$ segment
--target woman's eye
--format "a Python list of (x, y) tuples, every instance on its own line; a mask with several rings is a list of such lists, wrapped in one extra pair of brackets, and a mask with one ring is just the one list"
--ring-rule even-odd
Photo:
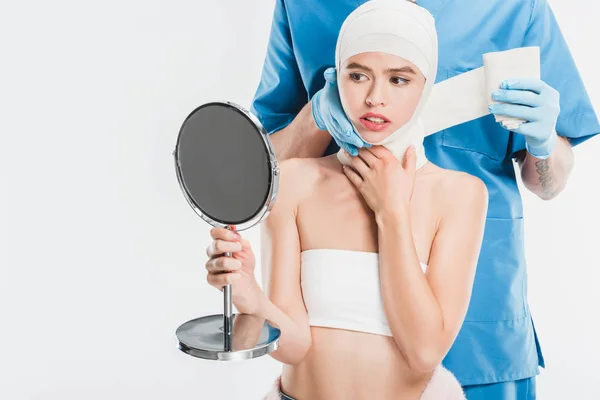
[(391, 78), (392, 83), (396, 84), (397, 85), (404, 85), (408, 83), (410, 81), (404, 78), (395, 76)]
[(362, 74), (358, 73), (350, 73), (350, 79), (354, 81), (361, 81), (361, 78), (366, 77)]

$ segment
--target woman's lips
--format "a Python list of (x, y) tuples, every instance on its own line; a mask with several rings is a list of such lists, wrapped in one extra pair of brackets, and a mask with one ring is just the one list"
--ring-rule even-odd
[(362, 126), (366, 129), (373, 131), (380, 131), (386, 129), (389, 124), (389, 122), (378, 123), (371, 121), (370, 121), (365, 118), (360, 118), (360, 122)]

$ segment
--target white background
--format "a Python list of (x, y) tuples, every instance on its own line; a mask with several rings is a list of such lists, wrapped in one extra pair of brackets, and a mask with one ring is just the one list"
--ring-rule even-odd
[[(1, 173), (2, 238), (0, 280), (0, 399), (259, 399), (277, 375), (281, 365), (268, 357), (240, 363), (216, 363), (193, 358), (178, 352), (174, 332), (181, 322), (221, 310), (221, 293), (205, 284), (205, 249), (209, 243), (208, 225), (195, 216), (182, 197), (174, 174), (171, 153), (181, 122), (192, 109), (208, 100), (227, 99), (249, 107), (260, 76), (272, 17), (273, 0), (167, 1), (152, 0), (88, 2), (59, 0), (4, 3), (0, 12)], [(552, 202), (544, 202), (525, 192), (526, 243), (530, 280), (530, 302), (548, 365), (539, 378), (539, 399), (599, 399), (600, 388), (593, 372), (600, 354), (598, 315), (599, 245), (598, 162), (600, 139), (594, 139), (576, 149), (576, 167), (565, 192)], [(598, 112), (600, 105), (598, 2), (550, 0)], [(259, 250), (258, 230), (254, 228), (245, 234)]]

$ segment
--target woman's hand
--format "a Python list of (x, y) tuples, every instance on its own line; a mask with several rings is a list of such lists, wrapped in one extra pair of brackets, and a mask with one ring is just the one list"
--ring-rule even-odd
[(352, 168), (344, 166), (343, 170), (350, 181), (356, 186), (368, 205), (376, 215), (395, 211), (402, 207), (407, 207), (410, 202), (413, 193), (416, 164), (416, 153), (413, 145), (407, 149), (404, 159), (404, 165), (387, 149), (382, 146), (374, 146), (369, 149), (359, 149), (358, 157), (352, 157), (348, 155), (351, 161)]
[[(213, 241), (206, 251), (209, 259), (206, 263), (206, 268), (208, 272), (207, 280), (210, 285), (222, 291), (226, 284), (232, 284), (232, 302), (240, 313), (258, 315), (266, 297), (257, 282), (254, 275), (255, 265), (255, 256), (249, 242), (241, 237), (239, 233), (223, 228), (213, 228), (210, 233)], [(233, 257), (225, 257), (225, 252), (231, 252)]]

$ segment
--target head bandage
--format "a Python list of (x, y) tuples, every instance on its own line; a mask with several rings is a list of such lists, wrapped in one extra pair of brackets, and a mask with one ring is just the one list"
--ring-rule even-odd
[[(376, 143), (367, 142), (375, 145), (382, 145), (387, 148), (401, 161), (407, 148), (411, 145), (415, 145), (417, 156), (417, 169), (427, 162), (423, 146), (424, 129), (420, 119), (420, 115), (434, 85), (437, 68), (437, 36), (434, 19), (427, 10), (410, 2), (401, 0), (373, 0), (365, 3), (353, 11), (346, 19), (341, 28), (336, 47), (335, 61), (338, 79), (342, 65), (348, 58), (361, 53), (370, 52), (383, 52), (401, 57), (411, 62), (422, 72), (426, 80), (424, 89), (416, 109), (410, 120), (383, 140)], [(340, 151), (337, 158), (344, 164), (348, 164), (345, 153)], [(348, 110), (342, 98), (342, 106), (348, 116)]]
[[(489, 115), (488, 105), (496, 103), (492, 98), (492, 92), (500, 87), (500, 83), (505, 79), (524, 78), (540, 78), (540, 56), (539, 47), (527, 47), (483, 54), (483, 66), (434, 84), (437, 70), (437, 36), (434, 19), (427, 10), (411, 2), (400, 0), (370, 0), (354, 10), (346, 19), (341, 28), (336, 47), (335, 60), (338, 76), (343, 63), (354, 55), (366, 52), (381, 52), (399, 56), (411, 62), (420, 69), (426, 79), (425, 87), (417, 107), (411, 119), (399, 129), (380, 142), (369, 144), (386, 146), (401, 162), (407, 148), (413, 143), (417, 154), (417, 169), (427, 162), (423, 145), (424, 137), (456, 125)], [(507, 129), (513, 130), (526, 121), (498, 115), (494, 118)], [(349, 157), (341, 149), (337, 156), (340, 162), (349, 166)], [(342, 105), (347, 115), (349, 111), (342, 100)]]

